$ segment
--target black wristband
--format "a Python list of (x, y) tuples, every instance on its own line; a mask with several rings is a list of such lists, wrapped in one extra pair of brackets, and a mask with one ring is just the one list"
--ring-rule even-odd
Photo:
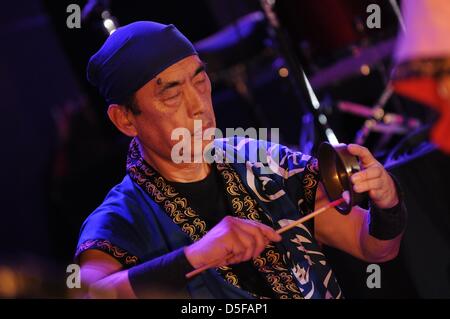
[(135, 294), (139, 298), (189, 298), (186, 288), (187, 284), (186, 274), (194, 269), (187, 259), (184, 252), (184, 247), (146, 262), (131, 268), (127, 271), (130, 284)]
[(374, 203), (370, 202), (370, 215), (369, 234), (374, 237), (381, 240), (389, 240), (393, 239), (402, 233), (406, 227), (407, 219), (407, 211), (402, 191), (399, 183), (395, 177), (390, 174), (390, 175), (394, 181), (399, 201), (397, 205), (388, 209), (382, 209), (376, 206)]

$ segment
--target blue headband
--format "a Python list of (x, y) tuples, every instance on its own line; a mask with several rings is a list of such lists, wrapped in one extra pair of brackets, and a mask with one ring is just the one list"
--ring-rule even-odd
[(139, 21), (119, 28), (108, 38), (98, 52), (93, 55), (89, 61), (87, 68), (87, 77), (90, 83), (97, 87), (108, 104), (122, 104), (134, 93), (161, 72), (173, 64), (189, 56), (197, 54), (191, 42), (172, 25), (166, 25), (148, 21)]

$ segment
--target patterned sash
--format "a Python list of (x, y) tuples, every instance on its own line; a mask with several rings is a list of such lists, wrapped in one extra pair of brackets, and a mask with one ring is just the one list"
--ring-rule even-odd
[[(152, 199), (162, 207), (167, 214), (190, 238), (194, 242), (203, 237), (209, 229), (204, 220), (190, 207), (188, 199), (179, 194), (175, 188), (147, 163), (146, 163), (140, 153), (138, 144), (135, 139), (131, 142), (127, 160), (127, 173)], [(279, 245), (269, 244), (258, 258), (253, 259), (254, 266), (263, 276), (273, 291), (275, 296), (280, 299), (304, 299), (304, 289), (300, 289), (299, 278), (292, 275), (296, 264), (290, 259), (298, 252), (288, 253), (280, 252)], [(270, 225), (272, 221), (270, 216), (258, 205), (257, 201), (250, 196), (239, 176), (229, 163), (214, 163), (223, 180), (227, 196), (233, 216), (263, 222)], [(233, 271), (233, 266), (224, 266), (216, 269), (223, 278), (236, 287), (241, 288), (239, 278)], [(255, 292), (249, 291), (253, 296), (262, 298), (266, 296), (258, 296)]]

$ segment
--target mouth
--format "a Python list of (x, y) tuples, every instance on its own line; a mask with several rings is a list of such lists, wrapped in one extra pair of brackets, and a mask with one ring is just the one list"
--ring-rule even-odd
[(203, 132), (208, 129), (211, 128), (211, 122), (207, 122), (204, 126), (203, 124), (201, 128), (194, 131), (191, 135), (194, 136), (203, 136)]

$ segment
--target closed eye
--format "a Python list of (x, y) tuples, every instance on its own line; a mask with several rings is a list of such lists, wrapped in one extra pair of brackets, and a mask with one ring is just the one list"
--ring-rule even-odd
[(176, 97), (180, 95), (181, 91), (179, 85), (177, 85), (163, 90), (163, 92), (161, 92), (161, 96), (162, 100), (164, 100)]
[(180, 95), (181, 97), (181, 92), (179, 92), (173, 95), (168, 96), (162, 99), (162, 101), (164, 104), (171, 105), (176, 105), (178, 103), (179, 99)]
[(179, 93), (179, 92), (175, 94), (164, 98), (164, 100), (168, 100), (173, 99), (179, 96), (181, 93)]
[(205, 70), (204, 69), (194, 77), (194, 83), (197, 84), (201, 84), (205, 82), (207, 77), (206, 74)]

